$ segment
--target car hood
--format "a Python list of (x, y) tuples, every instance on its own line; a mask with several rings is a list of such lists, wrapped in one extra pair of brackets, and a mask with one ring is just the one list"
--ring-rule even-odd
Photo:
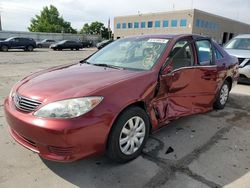
[(107, 68), (84, 64), (79, 64), (72, 65), (59, 67), (50, 69), (36, 73), (22, 80), (17, 86), (15, 90), (19, 95), (36, 100), (43, 102), (73, 98), (92, 95), (96, 92), (115, 83), (125, 80), (136, 75), (140, 74), (140, 72), (125, 70)]
[(244, 50), (230, 49), (225, 49), (225, 51), (231, 55), (236, 56), (238, 58), (250, 58), (250, 50)]

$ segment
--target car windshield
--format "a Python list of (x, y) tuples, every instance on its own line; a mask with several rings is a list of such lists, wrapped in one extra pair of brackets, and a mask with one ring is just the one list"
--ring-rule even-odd
[(63, 44), (68, 41), (64, 40), (57, 43), (59, 44)]
[(226, 49), (233, 49), (246, 50), (250, 50), (250, 38), (235, 38), (226, 45), (225, 46)]
[(146, 70), (150, 70), (157, 61), (165, 49), (169, 39), (142, 38), (130, 38), (126, 39), (120, 39), (112, 43), (106, 47), (102, 49), (88, 59), (86, 60), (90, 64), (101, 65), (105, 65), (123, 68), (127, 69)]
[(7, 39), (4, 41), (9, 41), (15, 38), (13, 37), (11, 37)]

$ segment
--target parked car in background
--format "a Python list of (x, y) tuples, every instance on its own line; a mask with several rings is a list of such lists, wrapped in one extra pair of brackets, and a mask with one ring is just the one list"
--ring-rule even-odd
[(82, 48), (82, 44), (79, 42), (67, 40), (62, 40), (64, 41), (61, 41), (51, 45), (50, 48), (54, 50), (61, 50), (65, 49), (78, 50)]
[(105, 40), (99, 43), (98, 42), (96, 46), (99, 50), (100, 49), (106, 46), (112, 42), (114, 41), (112, 40)]
[(12, 37), (10, 38), (9, 38), (3, 41), (0, 41), (0, 50), (6, 52), (10, 49), (23, 49), (25, 51), (33, 51), (34, 48), (36, 48), (36, 41), (35, 43), (34, 39), (30, 38), (16, 37)]
[(49, 48), (50, 46), (51, 45), (57, 42), (54, 40), (49, 39), (45, 39), (41, 41), (36, 43), (36, 44), (38, 48)]
[(83, 47), (84, 48), (88, 48), (92, 47), (93, 43), (92, 41), (83, 41), (81, 42)]
[(155, 35), (147, 36), (142, 36), (120, 39), (78, 63), (56, 67), (33, 74), (19, 81), (12, 89), (9, 95), (5, 100), (4, 105), (7, 122), (10, 126), (10, 133), (17, 142), (37, 153), (44, 158), (57, 161), (72, 161), (95, 154), (100, 154), (106, 151), (109, 157), (120, 162), (126, 162), (135, 158), (141, 153), (150, 133), (168, 124), (169, 122), (184, 116), (202, 113), (210, 111), (214, 108), (223, 109), (227, 102), (230, 91), (237, 81), (238, 77), (238, 60), (228, 54), (217, 44), (208, 38), (194, 35)]
[(237, 57), (239, 61), (239, 74), (240, 72), (239, 82), (245, 83), (249, 83), (250, 85), (250, 34), (243, 34), (234, 38), (225, 45), (225, 49), (229, 54)]

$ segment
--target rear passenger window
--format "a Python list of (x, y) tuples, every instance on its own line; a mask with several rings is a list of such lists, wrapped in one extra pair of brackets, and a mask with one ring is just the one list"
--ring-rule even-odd
[(215, 48), (214, 52), (215, 50), (215, 56), (216, 60), (224, 59), (223, 58), (223, 56), (219, 50), (215, 47), (214, 50)]
[[(188, 42), (187, 40), (182, 40), (178, 42), (177, 42), (173, 48), (171, 52), (171, 56), (174, 57), (173, 60), (173, 70), (178, 69), (184, 67), (189, 67), (193, 65), (194, 63), (193, 54), (192, 50), (191, 45), (187, 45)], [(185, 47), (186, 44), (187, 46)]]
[(198, 56), (199, 64), (204, 66), (207, 65), (213, 64), (212, 63), (212, 50), (210, 41), (206, 40), (199, 40), (201, 41), (196, 41), (196, 44)]

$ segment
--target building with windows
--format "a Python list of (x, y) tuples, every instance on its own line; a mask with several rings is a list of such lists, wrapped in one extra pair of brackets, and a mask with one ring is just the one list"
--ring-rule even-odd
[(115, 39), (129, 36), (149, 34), (178, 34), (183, 33), (194, 34), (198, 34), (210, 37), (222, 45), (235, 36), (239, 34), (246, 33), (250, 33), (250, 25), (245, 23), (219, 16), (209, 13), (195, 9), (190, 10), (174, 11), (168, 12), (156, 13), (142, 14), (127, 16), (119, 16), (114, 18), (114, 35)]

